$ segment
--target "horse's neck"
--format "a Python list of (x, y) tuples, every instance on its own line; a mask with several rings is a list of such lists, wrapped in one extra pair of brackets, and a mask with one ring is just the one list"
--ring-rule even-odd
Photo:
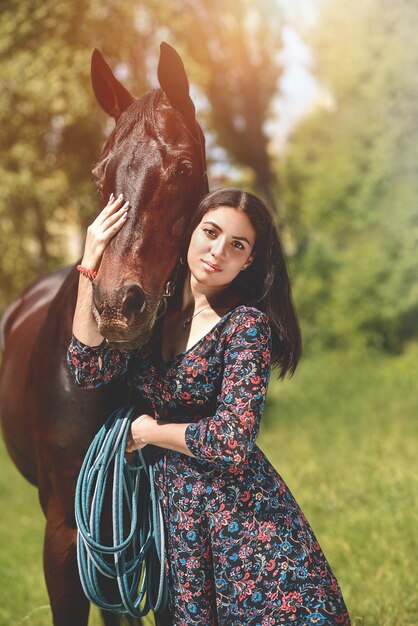
[[(20, 295), (16, 301), (11, 304), (5, 312), (1, 319), (0, 326), (0, 336), (1, 348), (3, 349), (7, 341), (7, 338), (23, 324), (39, 314), (43, 308), (46, 316), (52, 304), (59, 293), (70, 279), (72, 266), (68, 266), (47, 274), (41, 277), (29, 285)], [(70, 299), (76, 287), (76, 283), (68, 290), (68, 296)]]

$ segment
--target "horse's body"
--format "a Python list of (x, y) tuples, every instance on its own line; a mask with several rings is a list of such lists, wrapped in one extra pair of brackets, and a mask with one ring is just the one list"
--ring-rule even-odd
[[(93, 174), (98, 182), (103, 207), (111, 190), (117, 195), (122, 191), (131, 203), (129, 220), (107, 248), (94, 285), (94, 312), (102, 334), (111, 341), (127, 346), (144, 343), (152, 330), (165, 286), (173, 272), (180, 253), (180, 244), (184, 228), (201, 195), (206, 191), (203, 138), (194, 118), (194, 108), (188, 93), (188, 82), (180, 59), (173, 49), (163, 43), (159, 66), (160, 89), (135, 101), (115, 78), (97, 50), (93, 56), (92, 69), (93, 84), (98, 101), (117, 122)], [(74, 495), (76, 479), (87, 448), (107, 416), (118, 406), (126, 402), (126, 391), (122, 383), (113, 383), (99, 390), (87, 391), (77, 388), (67, 369), (66, 358), (77, 291), (78, 272), (72, 267), (62, 269), (38, 280), (28, 287), (3, 317), (1, 332), (4, 350), (0, 382), (0, 408), (4, 438), (11, 457), (23, 475), (38, 487), (40, 501), (46, 520), (44, 551), (44, 570), (55, 626), (87, 626), (89, 606), (80, 586), (76, 560), (76, 533), (74, 517)], [(116, 624), (117, 618), (109, 613), (103, 616), (107, 625)]]

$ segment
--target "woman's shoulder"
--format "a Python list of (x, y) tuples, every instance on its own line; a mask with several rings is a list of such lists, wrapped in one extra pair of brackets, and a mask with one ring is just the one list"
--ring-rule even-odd
[(239, 304), (230, 311), (230, 319), (237, 322), (246, 321), (260, 321), (265, 323), (269, 323), (269, 318), (267, 314), (256, 307), (252, 305), (243, 304)]
[(230, 335), (240, 329), (247, 328), (265, 334), (270, 334), (270, 323), (268, 315), (254, 306), (243, 304), (237, 306), (229, 312), (227, 323), (224, 328), (224, 332)]

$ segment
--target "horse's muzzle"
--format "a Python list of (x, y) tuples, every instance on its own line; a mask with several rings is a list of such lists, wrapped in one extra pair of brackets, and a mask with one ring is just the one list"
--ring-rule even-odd
[(123, 295), (121, 310), (122, 314), (128, 321), (134, 319), (145, 311), (146, 307), (146, 300), (144, 292), (139, 285), (133, 283), (124, 285), (126, 291), (124, 297)]
[(155, 316), (147, 307), (147, 301), (143, 290), (138, 284), (131, 282), (126, 282), (123, 286), (109, 294), (104, 294), (98, 285), (93, 283), (93, 314), (97, 322), (99, 332), (112, 344), (122, 347), (139, 347), (147, 341), (151, 333), (153, 324), (150, 320), (155, 320)]

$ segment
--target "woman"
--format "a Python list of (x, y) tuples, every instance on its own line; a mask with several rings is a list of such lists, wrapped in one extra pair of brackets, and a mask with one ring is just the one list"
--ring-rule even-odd
[[(127, 447), (127, 452), (152, 444), (162, 451), (155, 463), (155, 478), (165, 520), (169, 579), (169, 606), (175, 626), (198, 625), (249, 626), (351, 624), (338, 584), (309, 525), (284, 482), (255, 444), (271, 367), (277, 366), (281, 377), (294, 372), (301, 352), (300, 335), (282, 248), (269, 211), (256, 196), (234, 189), (223, 189), (207, 195), (196, 210), (187, 240), (187, 259), (168, 310), (145, 348), (134, 351), (112, 349), (103, 341), (91, 314), (91, 289), (86, 271), (81, 276), (73, 328), (74, 336), (69, 349), (69, 365), (78, 383), (89, 389), (123, 374), (133, 359), (136, 389), (149, 408), (133, 421)], [(127, 220), (126, 205), (112, 200), (89, 229), (82, 265), (88, 270), (97, 268), (105, 245)]]

